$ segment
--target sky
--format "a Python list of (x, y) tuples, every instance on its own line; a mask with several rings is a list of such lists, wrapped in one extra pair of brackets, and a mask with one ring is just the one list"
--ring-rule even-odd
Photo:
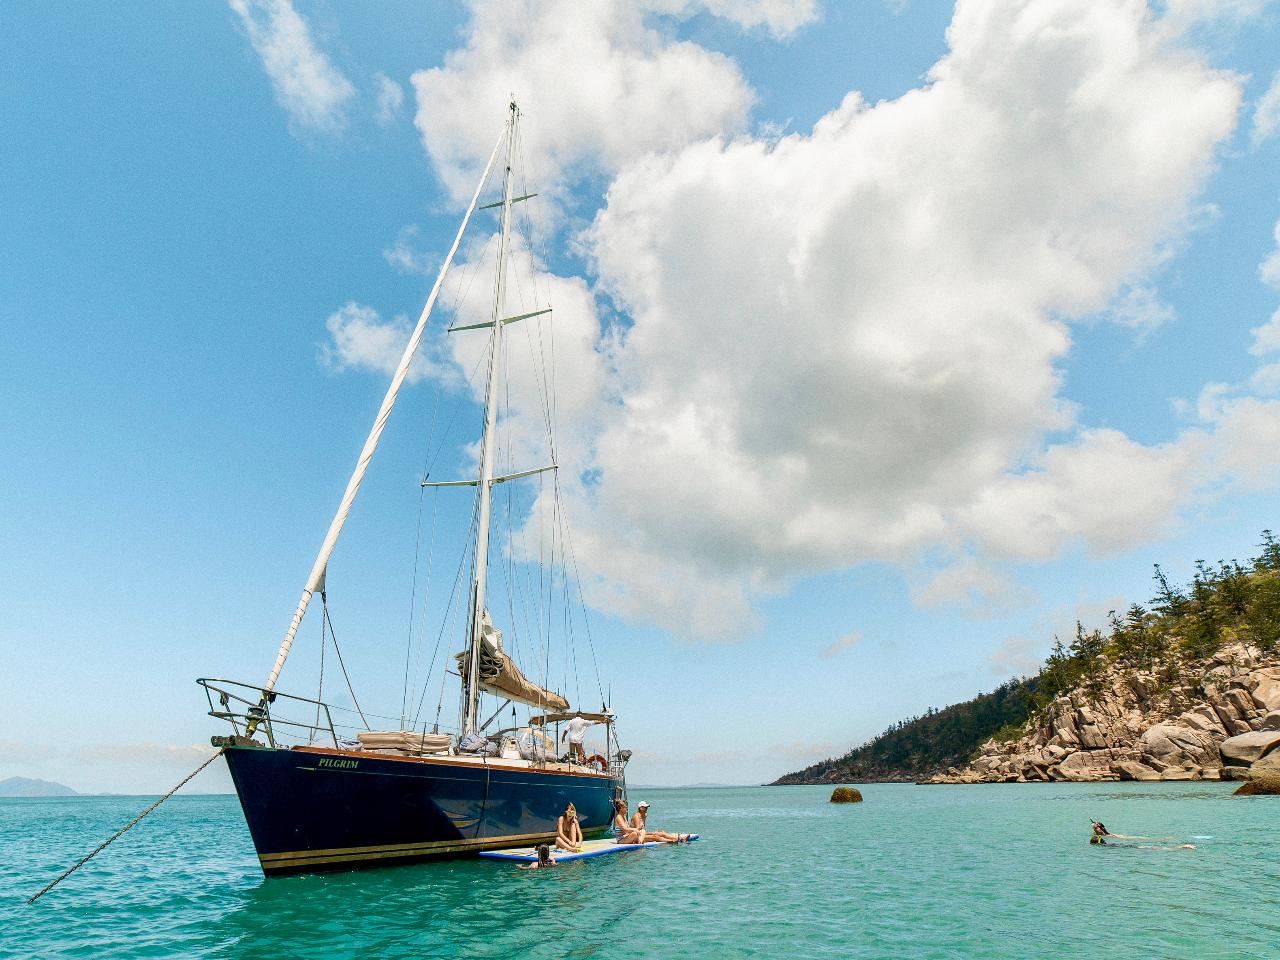
[[(1152, 595), (1152, 563), (1185, 582), (1197, 561), (1252, 557), (1280, 499), (1280, 5), (1263, 0), (865, 0), (705, 0), (337, 3), (315, 0), (56, 5), (18, 0), (0, 6), (0, 491), (0, 775), (50, 778), (86, 792), (163, 792), (199, 763), (216, 733), (196, 677), (263, 681), (351, 468), (514, 96), (522, 109), (520, 175), (533, 192), (513, 256), (525, 273), (508, 304), (554, 305), (513, 341), (501, 454), (518, 469), (549, 458), (538, 393), (553, 369), (560, 512), (571, 530), (575, 578), (547, 583), (583, 600), (545, 668), (549, 681), (586, 707), (610, 700), (636, 784), (758, 783), (843, 752), (899, 721), (1033, 672), (1055, 639)], [(456, 696), (438, 685), (450, 643), (446, 600), (472, 514), (467, 494), (418, 486), (474, 471), (486, 339), (442, 328), (489, 315), (495, 218), (478, 213), (328, 572), (330, 612), (353, 690), (367, 712), (456, 722)], [(499, 498), (497, 596), (532, 580), (555, 498), (537, 479)], [(279, 687), (312, 698), (319, 688), (321, 619), (312, 608)], [(513, 647), (533, 655), (540, 641), (505, 598), (493, 611)], [(344, 717), (353, 705), (329, 647), (324, 691)], [(230, 789), (219, 765), (192, 789)]]

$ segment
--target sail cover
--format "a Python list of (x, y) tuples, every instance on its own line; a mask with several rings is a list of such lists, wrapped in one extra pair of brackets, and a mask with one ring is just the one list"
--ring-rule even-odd
[[(493, 626), (487, 608), (482, 614), (478, 667), (480, 688), (493, 695), (535, 706), (548, 711), (564, 711), (569, 709), (569, 702), (563, 697), (528, 680), (502, 648), (502, 633)], [(469, 670), (469, 656), (467, 650), (456, 655), (460, 673), (465, 681)]]

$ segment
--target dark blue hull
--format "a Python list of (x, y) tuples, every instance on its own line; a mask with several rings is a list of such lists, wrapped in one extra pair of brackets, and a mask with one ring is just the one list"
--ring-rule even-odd
[(585, 837), (604, 835), (611, 821), (613, 797), (622, 793), (623, 779), (601, 774), (550, 769), (513, 768), (496, 761), (405, 758), (320, 748), (284, 749), (229, 747), (224, 753), (265, 875), (394, 865), (553, 840), (557, 819), (569, 801), (575, 804)]

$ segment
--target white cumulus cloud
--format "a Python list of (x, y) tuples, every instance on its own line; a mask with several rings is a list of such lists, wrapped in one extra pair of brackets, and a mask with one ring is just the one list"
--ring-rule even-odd
[(1174, 311), (1169, 305), (1161, 300), (1157, 291), (1151, 286), (1126, 287), (1113, 301), (1108, 310), (1111, 321), (1133, 330), (1138, 339), (1142, 340), (1153, 331), (1174, 319)]
[[(812, 129), (768, 144), (745, 137), (702, 140), (677, 152), (640, 158), (620, 171), (586, 240), (602, 285), (635, 322), (611, 356), (620, 380), (618, 401), (595, 446), (602, 482), (591, 493), (595, 517), (633, 550), (626, 575), (651, 581), (671, 565), (692, 576), (682, 609), (692, 609), (709, 584), (739, 599), (778, 585), (797, 572), (836, 568), (871, 558), (904, 560), (924, 545), (970, 538), (1001, 557), (1045, 557), (1076, 538), (1105, 551), (1159, 531), (1186, 494), (1194, 452), (1189, 447), (1147, 448), (1111, 431), (1082, 431), (1062, 398), (1057, 367), (1071, 345), (1065, 320), (1095, 312), (1158, 259), (1162, 244), (1189, 226), (1195, 198), (1236, 118), (1241, 84), (1164, 39), (1140, 4), (964, 0), (948, 32), (952, 52), (932, 69), (927, 86), (871, 107), (854, 93)], [(1048, 434), (1079, 430), (1063, 447), (1044, 447)], [(1110, 477), (1114, 470), (1133, 472), (1133, 485)]]
[(354, 93), (354, 87), (316, 46), (307, 23), (288, 0), (228, 0), (230, 7), (237, 15), (273, 86), (277, 100), (289, 115), (291, 123), (299, 127), (331, 132), (341, 129), (346, 123), (345, 110)]
[[(733, 638), (758, 623), (754, 601), (802, 576), (875, 559), (908, 564), (937, 549), (954, 562), (917, 593), (919, 601), (988, 604), (1014, 595), (992, 564), (1047, 559), (1072, 542), (1100, 552), (1121, 550), (1166, 531), (1184, 504), (1220, 483), (1269, 483), (1267, 466), (1246, 439), (1280, 430), (1280, 406), (1227, 387), (1201, 404), (1200, 421), (1169, 443), (1146, 446), (1115, 430), (1090, 428), (1063, 398), (1060, 364), (1071, 349), (1071, 325), (1104, 311), (1142, 333), (1170, 319), (1149, 278), (1197, 223), (1197, 198), (1238, 118), (1242, 79), (1209, 66), (1170, 24), (1190, 25), (1212, 15), (1201, 3), (1170, 3), (1163, 20), (1138, 0), (960, 0), (947, 36), (950, 50), (915, 91), (871, 106), (853, 91), (807, 132), (747, 134), (752, 92), (732, 61), (655, 28), (643, 9), (604, 2), (573, 19), (558, 0), (525, 3), (509, 25), (496, 0), (477, 0), (464, 44), (440, 68), (414, 74), (418, 128), (441, 177), (460, 194), (493, 144), (495, 104), (516, 91), (540, 139), (526, 143), (536, 184), (560, 191), (584, 174), (609, 178), (606, 205), (576, 241), (591, 266), (593, 284), (536, 270), (557, 297), (557, 364), (573, 397), (559, 409), (565, 463), (588, 470), (562, 478), (590, 603), (685, 636)], [(355, 312), (332, 324), (334, 357), (385, 353), (368, 318)], [(514, 410), (516, 443), (532, 449), (544, 428), (531, 407)], [(485, 348), (482, 337), (448, 347), (463, 369)], [(598, 298), (623, 314), (621, 325), (602, 325)], [(369, 343), (341, 345), (352, 330)], [(546, 522), (543, 503), (529, 522)]]
[(1042, 652), (1044, 645), (1043, 640), (1035, 641), (1025, 637), (1009, 637), (990, 654), (989, 662), (993, 671), (1002, 676), (1034, 676), (1043, 664), (1044, 656)]
[(827, 659), (833, 658), (839, 654), (861, 643), (862, 639), (861, 633), (851, 632), (843, 635), (835, 641), (823, 649), (820, 654), (821, 657)]
[[(320, 361), (334, 372), (355, 371), (370, 372), (390, 376), (396, 369), (414, 327), (407, 317), (400, 316), (384, 321), (374, 308), (349, 301), (325, 320), (330, 339), (320, 346)], [(406, 377), (411, 383), (431, 378), (453, 386), (458, 382), (457, 370), (445, 355), (438, 324), (433, 324), (428, 330)]]
[(377, 89), (376, 93), (377, 101), (375, 118), (379, 124), (385, 126), (391, 124), (398, 117), (404, 101), (404, 91), (400, 84), (384, 74), (378, 72), (374, 78)]
[(1261, 356), (1273, 353), (1280, 352), (1280, 309), (1272, 315), (1268, 322), (1252, 330), (1254, 339), (1249, 349), (1254, 355)]
[(1276, 289), (1280, 290), (1280, 222), (1278, 222), (1274, 230), (1274, 234), (1278, 248), (1268, 256), (1259, 267), (1259, 275), (1263, 282)]
[(1164, 531), (1199, 480), (1200, 446), (1189, 433), (1173, 444), (1146, 447), (1113, 430), (1086, 430), (1075, 443), (1050, 446), (1034, 469), (1005, 475), (987, 485), (973, 502), (960, 511), (958, 519), (973, 538), (998, 555), (1027, 560), (1044, 560), (1054, 555), (1065, 542), (1082, 541), (1098, 552), (1119, 551)]
[(1266, 7), (1269, 0), (1164, 0), (1163, 6), (1166, 19), (1182, 24), (1224, 19), (1231, 20), (1243, 20), (1257, 15)]
[(763, 28), (777, 38), (787, 38), (801, 27), (816, 20), (819, 14), (817, 0), (646, 0), (645, 6), (655, 11), (677, 16), (685, 16), (702, 10), (745, 28)]
[(439, 263), (435, 254), (423, 251), (413, 245), (420, 231), (416, 225), (407, 225), (399, 231), (396, 242), (382, 251), (385, 261), (402, 273), (410, 274), (433, 275), (439, 270)]
[(513, 93), (529, 120), (523, 147), (529, 170), (543, 192), (556, 192), (569, 172), (583, 167), (611, 172), (641, 153), (679, 148), (695, 138), (743, 129), (754, 96), (736, 65), (729, 58), (689, 42), (679, 42), (646, 23), (646, 7), (618, 0), (599, 0), (586, 4), (565, 0), (474, 0), (465, 46), (448, 54), (442, 67), (419, 71), (411, 77), (417, 100), (416, 123), (439, 175), (457, 199), (468, 194), (497, 137), (508, 101)]
[(1280, 72), (1277, 72), (1267, 90), (1258, 101), (1255, 107), (1251, 139), (1255, 147), (1271, 137), (1280, 125)]
[(1026, 601), (1028, 594), (1017, 589), (1006, 576), (970, 556), (960, 556), (941, 569), (933, 571), (927, 581), (914, 587), (911, 592), (913, 602), (922, 606), (956, 605), (974, 617), (986, 616)]

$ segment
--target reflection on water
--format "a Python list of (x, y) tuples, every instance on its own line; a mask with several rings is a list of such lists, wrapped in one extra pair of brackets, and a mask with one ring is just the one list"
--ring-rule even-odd
[[(1090, 957), (1274, 957), (1280, 929), (1274, 910), (1240, 907), (1275, 903), (1280, 894), (1280, 840), (1272, 826), (1280, 805), (1274, 798), (1231, 798), (1231, 784), (1043, 785), (939, 786), (865, 785), (863, 804), (832, 806), (826, 788), (763, 788), (651, 791), (654, 827), (702, 832), (699, 843), (569, 863), (548, 871), (519, 871), (506, 862), (466, 860), (339, 874), (262, 879), (234, 798), (178, 797), (31, 909), (21, 901), (132, 817), (147, 802), (133, 797), (0, 801), (0, 957), (187, 957), (266, 960), (294, 957), (630, 958), (651, 957)], [(1197, 850), (1098, 848), (1087, 843), (1091, 816), (1120, 833), (1195, 842)]]

